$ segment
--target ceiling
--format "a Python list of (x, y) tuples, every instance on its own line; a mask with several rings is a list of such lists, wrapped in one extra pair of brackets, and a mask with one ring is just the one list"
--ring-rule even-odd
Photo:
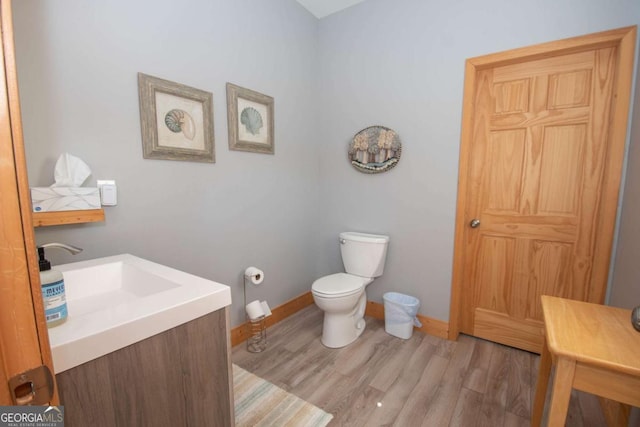
[(362, 2), (366, 0), (295, 0), (303, 6), (319, 19)]

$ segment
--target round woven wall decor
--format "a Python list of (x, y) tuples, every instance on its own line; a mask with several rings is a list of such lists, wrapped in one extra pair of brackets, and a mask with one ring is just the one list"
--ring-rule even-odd
[(398, 134), (392, 129), (382, 126), (372, 126), (364, 129), (355, 134), (349, 146), (348, 153), (348, 158), (351, 163), (358, 171), (371, 174), (385, 172), (395, 167), (399, 161), (402, 149), (402, 145)]

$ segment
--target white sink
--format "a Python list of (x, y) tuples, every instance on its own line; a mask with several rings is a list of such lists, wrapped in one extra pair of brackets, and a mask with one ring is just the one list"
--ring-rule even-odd
[(228, 286), (186, 273), (127, 254), (55, 266), (64, 276), (69, 317), (65, 323), (49, 329), (49, 333), (55, 373), (59, 373), (195, 319), (227, 306), (231, 304), (231, 294)]

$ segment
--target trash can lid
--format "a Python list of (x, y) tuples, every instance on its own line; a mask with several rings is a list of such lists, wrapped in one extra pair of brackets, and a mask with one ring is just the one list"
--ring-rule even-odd
[(340, 295), (347, 295), (355, 293), (361, 290), (366, 284), (370, 283), (371, 279), (366, 278), (345, 273), (338, 273), (326, 276), (317, 279), (312, 286), (312, 291), (319, 294), (335, 296)]

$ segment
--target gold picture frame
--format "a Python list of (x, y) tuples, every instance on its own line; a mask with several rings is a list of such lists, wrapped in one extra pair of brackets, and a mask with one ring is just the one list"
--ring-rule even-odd
[(206, 162), (215, 163), (215, 150), (213, 120), (213, 97), (212, 93), (138, 72), (138, 83), (143, 155), (144, 159), (156, 159), (186, 161)]
[(227, 112), (229, 136), (229, 149), (233, 150), (269, 154), (274, 154), (274, 98), (252, 90), (229, 83), (226, 84), (227, 97)]

